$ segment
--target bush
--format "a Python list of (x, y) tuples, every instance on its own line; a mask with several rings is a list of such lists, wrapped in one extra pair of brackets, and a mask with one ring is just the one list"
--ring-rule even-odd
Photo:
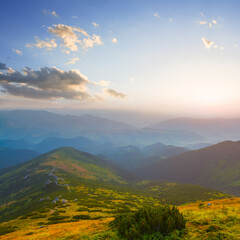
[(73, 216), (73, 219), (79, 219), (86, 220), (90, 219), (90, 216), (88, 215), (77, 215)]
[(181, 234), (181, 230), (185, 229), (186, 222), (182, 215), (176, 207), (162, 206), (156, 207), (146, 207), (141, 209), (135, 213), (132, 212), (119, 215), (115, 219), (111, 224), (116, 227), (119, 235), (124, 238), (131, 240), (139, 239), (162, 239), (162, 238), (170, 235), (177, 230), (179, 236)]
[(68, 216), (60, 216), (56, 215), (56, 216), (49, 217), (48, 220), (56, 221), (61, 220), (68, 218), (70, 217)]

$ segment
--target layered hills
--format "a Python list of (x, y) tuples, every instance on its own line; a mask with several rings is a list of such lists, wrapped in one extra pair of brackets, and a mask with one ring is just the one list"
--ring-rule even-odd
[(179, 155), (164, 159), (159, 159), (159, 161), (146, 165), (142, 168), (138, 169), (138, 174), (144, 178), (147, 179), (174, 181), (182, 183), (196, 184), (209, 187), (215, 189), (226, 192), (231, 194), (240, 195), (240, 142), (225, 141), (202, 149), (186, 152)]
[(204, 187), (166, 182), (139, 181), (139, 179), (125, 170), (118, 167), (93, 155), (79, 151), (70, 147), (63, 147), (37, 157), (21, 164), (0, 171), (0, 220), (1, 222), (23, 216), (27, 217), (32, 212), (40, 218), (44, 218), (41, 214), (38, 216), (37, 212), (52, 212), (50, 209), (72, 207), (75, 215), (77, 205), (85, 209), (94, 208), (96, 212), (102, 212), (101, 217), (112, 216), (117, 213), (136, 209), (147, 204), (157, 204), (164, 203), (179, 204), (193, 201), (229, 197), (228, 195)]

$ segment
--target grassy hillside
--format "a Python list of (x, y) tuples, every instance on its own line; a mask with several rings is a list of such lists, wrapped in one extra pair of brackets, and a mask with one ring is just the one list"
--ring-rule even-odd
[(138, 174), (144, 178), (159, 180), (174, 181), (183, 183), (196, 184), (227, 192), (234, 195), (239, 195), (240, 189), (240, 142), (227, 141), (202, 149), (188, 152), (169, 158), (157, 162), (144, 167), (144, 168), (138, 170)]
[[(21, 218), (5, 223), (0, 223), (0, 234), (6, 233), (0, 236), (1, 239), (8, 240), (53, 240), (58, 239), (65, 240), (69, 239), (100, 240), (104, 239), (109, 240), (117, 240), (121, 239), (117, 234), (116, 230), (109, 223), (115, 219), (108, 214), (101, 212), (99, 208), (92, 209), (92, 212), (86, 210), (81, 212), (81, 215), (88, 215), (95, 216), (95, 219), (73, 219), (79, 206), (72, 204), (67, 208), (59, 207), (48, 213), (44, 213), (45, 217), (40, 218), (40, 215), (33, 215), (25, 218)], [(178, 208), (187, 221), (185, 232), (181, 239), (190, 240), (196, 240), (200, 239), (209, 240), (236, 240), (240, 239), (240, 216), (240, 198), (230, 198), (229, 199), (215, 200), (204, 202), (198, 202), (179, 206)], [(48, 221), (47, 219), (53, 216), (63, 216), (68, 217), (58, 223), (44, 224)], [(104, 218), (99, 217), (105, 214)], [(211, 206), (207, 205), (211, 202)]]
[[(204, 200), (228, 197), (230, 196), (203, 187), (164, 182), (138, 182), (134, 176), (123, 170), (90, 154), (78, 151), (72, 148), (64, 147), (40, 156), (15, 167), (0, 171), (0, 222), (4, 222), (18, 217), (39, 219), (44, 218), (44, 224), (61, 221), (64, 219), (48, 219), (53, 211), (60, 208), (65, 212), (69, 207), (74, 213), (74, 215), (79, 215), (81, 211), (88, 211), (91, 219), (95, 219), (95, 212), (98, 212), (97, 216), (101, 218), (112, 217), (117, 213), (137, 209), (144, 205), (148, 205), (167, 203), (178, 204), (195, 201), (200, 199)], [(72, 215), (68, 220), (72, 221), (76, 220)]]

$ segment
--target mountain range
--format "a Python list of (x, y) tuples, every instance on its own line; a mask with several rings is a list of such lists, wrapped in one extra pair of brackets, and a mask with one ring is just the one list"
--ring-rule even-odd
[(169, 158), (161, 159), (160, 158), (156, 161), (138, 169), (138, 175), (145, 179), (173, 181), (184, 183), (195, 184), (205, 186), (232, 194), (240, 196), (240, 141), (235, 142), (229, 141), (225, 141), (202, 149), (186, 152)]

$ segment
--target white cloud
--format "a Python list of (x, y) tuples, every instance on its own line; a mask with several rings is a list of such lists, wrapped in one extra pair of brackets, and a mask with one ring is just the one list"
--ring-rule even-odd
[(45, 9), (41, 12), (45, 15), (50, 15), (55, 17), (59, 17), (59, 15), (55, 12), (57, 11), (52, 10), (54, 11), (47, 10)]
[(68, 50), (63, 49), (62, 52), (63, 52), (69, 55), (70, 53), (70, 51)]
[(19, 55), (22, 55), (22, 51), (15, 49), (12, 50)]
[(7, 70), (7, 72), (10, 74), (12, 74), (16, 71), (14, 70), (13, 70), (10, 66)]
[(80, 44), (81, 44), (83, 49), (87, 51), (88, 48), (91, 48), (95, 46), (93, 45), (103, 45), (103, 41), (102, 43), (100, 36), (98, 36), (94, 34), (93, 35), (92, 37), (84, 38), (81, 42), (80, 40)]
[(117, 42), (117, 38), (113, 38), (112, 41), (113, 44), (116, 44)]
[(53, 25), (53, 27), (48, 27), (48, 31), (54, 35), (59, 37), (63, 40), (63, 44), (64, 46), (72, 51), (78, 51), (78, 43), (85, 51), (89, 48), (91, 48), (95, 45), (103, 45), (103, 43), (101, 40), (100, 36), (93, 34), (93, 36), (91, 36), (84, 30), (83, 29), (69, 26), (67, 25), (60, 24), (56, 25)]
[(34, 46), (38, 48), (46, 48), (48, 50), (52, 50), (52, 49), (57, 47), (57, 42), (56, 44), (55, 39), (50, 39), (52, 40), (47, 39), (46, 41), (41, 40), (37, 37), (35, 37), (36, 41), (36, 43), (32, 44), (27, 43), (26, 46), (27, 47), (32, 47)]
[(199, 21), (198, 23), (201, 25), (205, 25), (209, 22), (205, 21)]
[(109, 86), (110, 82), (109, 81), (101, 80), (97, 82), (93, 81), (91, 82), (95, 85), (106, 87)]
[(160, 16), (159, 17), (158, 12), (156, 12), (152, 15), (155, 17), (159, 18)]
[(78, 17), (76, 16), (72, 16), (72, 19), (78, 19)]
[(210, 20), (211, 19), (207, 20), (206, 19), (207, 19), (203, 13), (202, 18), (203, 16), (204, 20), (202, 20), (198, 21), (198, 24), (203, 25), (205, 25), (210, 28), (213, 28), (213, 25), (217, 25), (218, 24), (217, 20), (214, 19)]
[(51, 12), (53, 16), (58, 17), (58, 16), (55, 11), (53, 11)]
[(224, 50), (224, 47), (222, 46), (219, 47), (220, 50)]
[(134, 79), (131, 75), (130, 80), (131, 81), (129, 82), (134, 83)]
[(236, 48), (238, 47), (238, 44), (234, 44), (233, 47)]
[(207, 49), (209, 50), (214, 43), (213, 41), (210, 41), (203, 36), (201, 39), (203, 41), (204, 45), (206, 48)]
[(107, 95), (117, 98), (126, 98), (126, 94), (122, 93), (119, 92), (113, 89), (104, 89), (104, 91)]
[(71, 64), (75, 64), (77, 60), (78, 62), (79, 60), (79, 58), (74, 58), (70, 59), (70, 61), (64, 64), (68, 65)]
[(98, 26), (100, 25), (95, 22), (92, 23), (94, 27), (100, 27)]
[(173, 22), (173, 18), (169, 18), (169, 22)]

